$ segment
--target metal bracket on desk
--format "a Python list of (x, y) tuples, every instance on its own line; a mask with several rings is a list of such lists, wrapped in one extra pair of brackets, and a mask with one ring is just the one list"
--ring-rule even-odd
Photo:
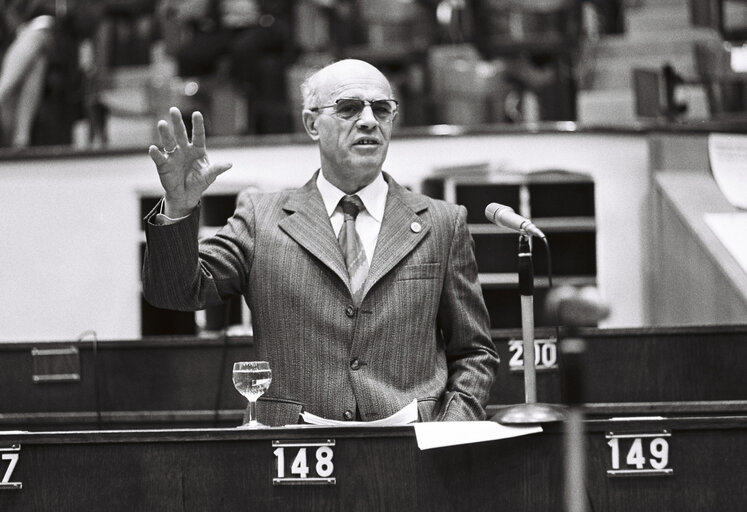
[(76, 347), (68, 347), (66, 348), (58, 348), (42, 349), (32, 348), (31, 353), (33, 360), (33, 374), (32, 378), (34, 383), (65, 382), (75, 382), (80, 381), (80, 363), (79, 352)]

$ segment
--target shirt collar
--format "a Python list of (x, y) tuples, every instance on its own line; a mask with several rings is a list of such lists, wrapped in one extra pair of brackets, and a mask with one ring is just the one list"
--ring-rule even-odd
[[(356, 193), (364, 204), (366, 210), (370, 216), (380, 223), (382, 222), (386, 203), (386, 198), (388, 191), (388, 185), (384, 179), (382, 173), (379, 173), (375, 180), (358, 191)], [(316, 183), (323, 200), (328, 215), (331, 217), (335, 210), (341, 198), (346, 194), (328, 181), (320, 170)]]

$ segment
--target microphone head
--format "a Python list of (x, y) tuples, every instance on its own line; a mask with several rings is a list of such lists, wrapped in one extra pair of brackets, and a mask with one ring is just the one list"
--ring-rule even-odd
[(572, 326), (595, 326), (599, 321), (609, 317), (610, 309), (608, 305), (602, 298), (598, 290), (592, 286), (577, 288), (569, 285), (565, 285), (553, 289), (548, 293), (545, 302), (545, 309), (550, 316), (556, 318), (562, 324)]
[(513, 208), (503, 205), (496, 203), (491, 203), (486, 206), (485, 213), (486, 218), (489, 222), (496, 223), (497, 221), (496, 217), (500, 214), (506, 212), (514, 212)]

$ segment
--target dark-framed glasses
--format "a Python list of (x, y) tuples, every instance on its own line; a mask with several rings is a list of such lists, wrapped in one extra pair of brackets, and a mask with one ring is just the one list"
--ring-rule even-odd
[(334, 108), (334, 116), (347, 120), (357, 119), (361, 114), (366, 105), (370, 106), (375, 117), (381, 123), (393, 121), (396, 116), (398, 108), (398, 104), (397, 100), (391, 99), (386, 99), (370, 101), (352, 98), (342, 98), (337, 100), (335, 104), (311, 108), (310, 110), (315, 112), (328, 108)]

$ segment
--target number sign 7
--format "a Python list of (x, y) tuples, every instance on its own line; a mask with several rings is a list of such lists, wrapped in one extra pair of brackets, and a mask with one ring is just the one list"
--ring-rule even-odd
[(0, 483), (0, 489), (18, 489), (22, 488), (21, 482), (11, 482), (10, 480), (12, 476), (19, 459), (20, 445), (13, 445), (8, 448), (0, 448), (0, 452), (2, 452), (2, 461), (9, 461)]

